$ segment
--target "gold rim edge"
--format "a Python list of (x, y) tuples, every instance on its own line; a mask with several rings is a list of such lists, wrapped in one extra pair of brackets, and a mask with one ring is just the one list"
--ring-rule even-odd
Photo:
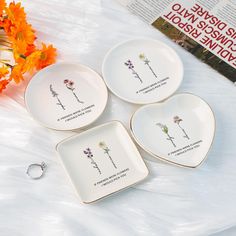
[[(200, 166), (206, 159), (212, 147), (214, 139), (215, 139), (216, 127), (216, 122), (215, 115), (210, 105), (203, 99), (199, 96), (192, 93), (189, 93), (185, 92), (183, 93), (178, 93), (168, 98), (161, 102), (156, 103), (148, 104), (144, 106), (139, 107), (132, 115), (129, 122), (129, 126), (131, 133), (132, 136), (136, 142), (142, 149), (155, 158), (164, 162), (175, 165), (181, 167), (194, 169)], [(206, 154), (199, 164), (198, 164), (195, 166), (190, 166), (181, 164), (168, 160), (164, 157), (159, 156), (144, 147), (137, 139), (135, 135), (133, 130), (132, 123), (133, 118), (137, 111), (143, 107), (156, 104), (162, 104), (173, 97), (178, 95), (182, 95), (184, 94), (191, 95), (196, 97), (200, 99), (207, 104), (211, 111), (213, 116), (214, 124), (214, 130), (212, 140), (210, 144), (209, 148)]]
[[(90, 129), (84, 131), (78, 134), (75, 134), (62, 140), (56, 144), (55, 149), (56, 152), (59, 159), (63, 166), (63, 168), (76, 193), (85, 205), (86, 204), (92, 204), (103, 199), (119, 192), (135, 185), (141, 182), (147, 178), (149, 176), (150, 172), (147, 166), (136, 145), (129, 134), (127, 129), (121, 121), (117, 120), (111, 120), (111, 121), (98, 125)], [(59, 157), (58, 146), (64, 142), (65, 142), (70, 139), (75, 137), (76, 136), (82, 135), (82, 133), (90, 131), (94, 129), (101, 128), (99, 127), (105, 126), (112, 123), (119, 123), (124, 129), (127, 136), (130, 140), (131, 142), (134, 146), (146, 169), (145, 168), (146, 175), (139, 180), (134, 182), (129, 185), (125, 187), (110, 193), (106, 195), (96, 199), (92, 201), (86, 202), (82, 200), (71, 179), (62, 161)]]
[(26, 92), (28, 88), (30, 83), (34, 76), (35, 76), (43, 70), (38, 71), (29, 81), (24, 91), (24, 104), (27, 111), (33, 119), (35, 121), (42, 126), (48, 129), (58, 131), (69, 131), (76, 132), (76, 131), (87, 127), (97, 121), (99, 117), (103, 114), (107, 106), (109, 94), (108, 93), (108, 89), (104, 80), (101, 74), (96, 71), (88, 66), (84, 64), (79, 63), (67, 62), (57, 62), (59, 63), (55, 63), (46, 67), (45, 69), (49, 69), (54, 66), (61, 65), (61, 64), (64, 65), (66, 64), (73, 65), (77, 66), (78, 65), (86, 68), (94, 73), (98, 75), (99, 79), (101, 80), (104, 85), (106, 93), (106, 101), (104, 107), (98, 117), (96, 118), (91, 122), (90, 123), (80, 127), (71, 129), (59, 129), (53, 128), (48, 126), (42, 122), (36, 119), (30, 111), (26, 101)]

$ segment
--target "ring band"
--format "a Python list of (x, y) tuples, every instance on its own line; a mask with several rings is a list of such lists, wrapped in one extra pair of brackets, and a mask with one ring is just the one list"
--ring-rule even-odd
[[(47, 165), (46, 166), (45, 162), (43, 162), (40, 164), (36, 163), (32, 164), (29, 165), (27, 169), (26, 174), (32, 179), (36, 179), (34, 180), (42, 178), (45, 172)], [(36, 176), (33, 176), (31, 170), (32, 172), (33, 167), (34, 168), (36, 167), (40, 168), (41, 172), (40, 175)]]

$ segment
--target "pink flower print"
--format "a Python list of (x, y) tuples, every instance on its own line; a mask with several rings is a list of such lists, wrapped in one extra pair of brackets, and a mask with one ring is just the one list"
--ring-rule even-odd
[(174, 123), (176, 123), (182, 131), (184, 134), (183, 138), (184, 137), (185, 138), (190, 139), (184, 128), (180, 125), (180, 122), (184, 121), (178, 116), (174, 116), (173, 119)]
[(74, 83), (72, 80), (65, 79), (64, 82), (65, 86), (66, 84), (67, 89), (69, 89), (72, 93), (76, 99), (79, 103), (84, 103), (84, 102), (80, 100), (76, 93), (73, 91), (75, 90)]

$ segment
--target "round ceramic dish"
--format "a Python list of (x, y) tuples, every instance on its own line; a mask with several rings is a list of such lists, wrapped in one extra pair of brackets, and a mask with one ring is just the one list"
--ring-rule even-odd
[(190, 94), (177, 94), (164, 102), (144, 106), (138, 109), (131, 118), (130, 126), (133, 137), (141, 147), (155, 157), (168, 162), (182, 166), (189, 167), (196, 167), (201, 164), (206, 157), (214, 138), (215, 130), (215, 120), (213, 112), (207, 103), (197, 96)]
[(103, 77), (107, 85), (112, 92), (123, 100), (133, 103), (140, 104), (145, 104), (157, 102), (164, 100), (175, 92), (181, 84), (183, 77), (183, 66), (181, 60), (174, 50), (165, 44), (156, 40), (148, 39), (136, 39), (132, 40), (129, 40), (115, 46), (108, 52), (104, 59), (102, 69)]
[(107, 102), (108, 95), (106, 86), (100, 76), (94, 71), (86, 66), (78, 64), (58, 63), (44, 69), (35, 75), (29, 83), (26, 89), (25, 96), (25, 103), (28, 110), (36, 120), (46, 127), (58, 130), (74, 130), (88, 125), (95, 121), (100, 116), (104, 110)]

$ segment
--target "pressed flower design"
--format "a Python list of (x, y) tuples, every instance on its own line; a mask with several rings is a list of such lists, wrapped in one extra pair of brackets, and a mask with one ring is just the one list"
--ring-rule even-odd
[(138, 73), (135, 71), (134, 66), (131, 60), (128, 60), (123, 64), (128, 67), (129, 71), (130, 69), (135, 78), (139, 79), (139, 80), (142, 84), (143, 82)]
[(93, 167), (93, 168), (97, 169), (97, 170), (99, 173), (100, 175), (102, 173), (96, 162), (95, 162), (93, 158), (93, 154), (90, 148), (87, 148), (83, 151), (84, 153), (90, 161), (90, 162)]
[(143, 61), (145, 65), (147, 65), (150, 71), (151, 71), (155, 78), (157, 78), (157, 76), (150, 64), (150, 60), (144, 55), (146, 54), (141, 53), (139, 56), (139, 58)]
[(57, 103), (56, 104), (60, 106), (64, 111), (65, 109), (65, 107), (62, 103), (58, 96), (59, 96), (57, 92), (53, 89), (52, 84), (50, 86), (50, 92), (53, 94), (51, 95), (57, 99)]
[(84, 103), (84, 102), (80, 100), (74, 91), (75, 90), (74, 83), (72, 80), (65, 79), (64, 82), (65, 86), (66, 84), (67, 89), (71, 90), (71, 91), (76, 99), (79, 103)]
[(110, 153), (110, 150), (107, 146), (105, 142), (99, 142), (98, 146), (103, 149), (105, 154), (107, 155), (111, 162), (115, 169), (116, 168), (117, 170), (117, 167), (112, 158), (112, 156), (111, 158), (109, 151)]
[(180, 122), (184, 121), (178, 116), (175, 116), (173, 119), (174, 123), (176, 123), (182, 131), (184, 134), (184, 136), (182, 137), (189, 139), (190, 139), (184, 128), (182, 128), (182, 125), (181, 127)]
[(167, 126), (163, 124), (159, 123), (155, 124), (160, 127), (162, 131), (163, 132), (168, 136), (167, 140), (169, 140), (172, 144), (175, 148), (176, 146), (173, 140), (174, 138), (175, 137), (171, 137), (169, 134), (169, 130)]

